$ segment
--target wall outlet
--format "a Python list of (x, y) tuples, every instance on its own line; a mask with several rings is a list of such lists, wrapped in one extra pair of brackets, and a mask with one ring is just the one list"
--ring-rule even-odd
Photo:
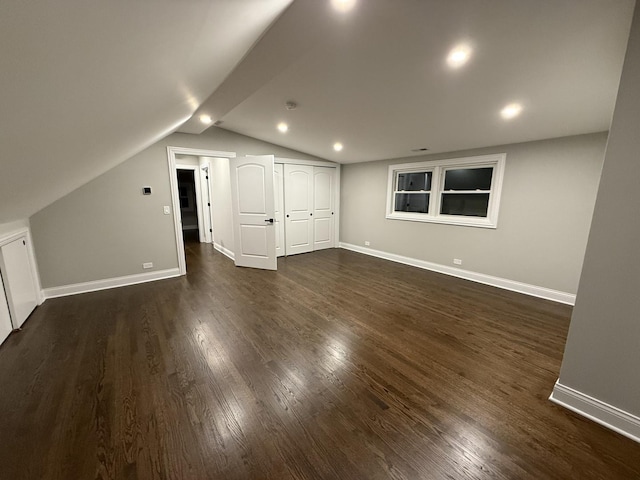
[(164, 205), (163, 210), (164, 215), (169, 215), (170, 213), (170, 206), (165, 206)]
[(148, 269), (153, 268), (153, 263), (151, 262), (147, 262), (142, 264), (143, 269)]
[(364, 244), (366, 246), (370, 246), (370, 242), (369, 241), (365, 241)]
[(462, 265), (462, 261), (463, 260), (454, 258), (453, 261), (454, 264), (457, 265)]

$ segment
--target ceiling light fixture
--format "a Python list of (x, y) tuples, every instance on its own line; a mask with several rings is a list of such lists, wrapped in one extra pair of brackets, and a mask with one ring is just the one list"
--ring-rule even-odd
[(517, 103), (513, 103), (506, 106), (502, 109), (500, 113), (503, 119), (511, 119), (518, 116), (522, 110), (522, 106)]
[(471, 47), (465, 44), (461, 44), (453, 48), (449, 53), (447, 57), (447, 64), (452, 68), (458, 68), (464, 65), (469, 59), (471, 55), (472, 51)]
[(280, 132), (285, 133), (288, 131), (288, 126), (286, 123), (282, 122), (277, 125), (277, 128)]
[(339, 152), (343, 150), (343, 144), (339, 142), (336, 142), (333, 146), (333, 147), (335, 151)]
[(202, 123), (208, 125), (212, 123), (212, 117), (206, 114), (202, 114), (199, 118)]
[(357, 0), (331, 0), (331, 4), (335, 10), (342, 12), (347, 12), (354, 8), (355, 4), (356, 4)]

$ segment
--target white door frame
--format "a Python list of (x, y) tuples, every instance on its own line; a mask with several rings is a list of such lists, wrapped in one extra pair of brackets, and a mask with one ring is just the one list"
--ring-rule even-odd
[(180, 207), (176, 170), (176, 155), (186, 155), (210, 157), (235, 158), (237, 153), (231, 152), (198, 149), (183, 147), (167, 146), (167, 154), (173, 216), (176, 245), (176, 253), (178, 261), (178, 267), (181, 275), (186, 275), (186, 261), (184, 243), (182, 233)]

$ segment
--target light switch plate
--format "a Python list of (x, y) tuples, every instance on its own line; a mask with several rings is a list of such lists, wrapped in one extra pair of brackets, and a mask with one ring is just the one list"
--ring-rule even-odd
[(169, 215), (170, 213), (170, 206), (165, 206), (163, 207), (164, 211), (163, 209), (165, 215)]

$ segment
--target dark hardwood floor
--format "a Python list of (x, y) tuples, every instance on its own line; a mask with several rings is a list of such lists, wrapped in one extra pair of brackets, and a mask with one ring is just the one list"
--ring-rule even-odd
[(547, 401), (558, 374), (570, 315), (569, 307), (341, 250), (329, 250), (280, 259), (278, 272), (237, 268), (209, 245), (187, 244), (188, 276), (48, 301), (34, 312), (22, 332), (12, 335), (0, 348), (0, 479), (391, 479), (640, 479), (640, 445)]

